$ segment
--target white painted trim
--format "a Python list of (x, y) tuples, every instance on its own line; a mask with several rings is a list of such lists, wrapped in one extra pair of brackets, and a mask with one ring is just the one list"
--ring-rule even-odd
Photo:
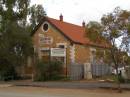
[(42, 47), (41, 46), (40, 51), (46, 51), (51, 49), (48, 47)]
[(64, 48), (51, 48), (50, 52), (51, 50), (50, 54), (51, 52), (51, 56), (56, 57), (65, 57), (66, 55), (66, 49)]
[(70, 57), (71, 63), (75, 63), (75, 45), (71, 46), (70, 47)]
[(94, 56), (92, 52), (96, 52), (96, 49), (94, 48), (90, 48), (90, 62), (93, 62), (94, 60)]
[[(42, 25), (42, 30), (43, 32), (48, 32), (50, 26), (48, 22), (46, 20)], [(48, 24), (48, 30), (46, 31), (43, 29), (44, 24)]]
[(94, 48), (90, 48), (91, 53), (92, 51), (96, 51), (96, 49)]

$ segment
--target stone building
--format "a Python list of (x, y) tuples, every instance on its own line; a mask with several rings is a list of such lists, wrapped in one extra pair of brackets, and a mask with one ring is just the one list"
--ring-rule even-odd
[(63, 66), (65, 70), (67, 69), (68, 65), (72, 64), (73, 63), (83, 64), (87, 63), (91, 63), (91, 62), (93, 59), (93, 53), (95, 50), (95, 48), (106, 48), (107, 46), (108, 45), (103, 45), (91, 42), (88, 38), (85, 37), (85, 22), (82, 23), (82, 26), (77, 25), (66, 22), (63, 20), (63, 16), (61, 14), (59, 17), (59, 20), (48, 17), (44, 17), (41, 21), (35, 28), (32, 33), (32, 37), (34, 46), (34, 52), (37, 53), (39, 59), (43, 59), (44, 61), (48, 61), (51, 59), (61, 60), (64, 64)]

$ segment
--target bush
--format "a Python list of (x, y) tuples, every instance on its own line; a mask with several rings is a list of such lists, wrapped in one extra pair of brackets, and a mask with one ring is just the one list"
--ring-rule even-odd
[(125, 80), (120, 74), (119, 79), (120, 83), (125, 83)]
[(63, 66), (61, 62), (57, 61), (52, 61), (49, 63), (45, 62), (41, 60), (37, 62), (36, 67), (36, 73), (35, 80), (39, 81), (54, 80), (58, 80), (63, 78), (62, 74), (63, 68)]
[(8, 65), (6, 64), (1, 65), (3, 64), (0, 65), (1, 66), (0, 69), (0, 80), (5, 80), (3, 81), (11, 80), (16, 78), (16, 72), (13, 66), (9, 64)]
[(119, 81), (121, 83), (125, 83), (125, 80), (120, 74), (118, 79), (116, 74), (115, 76), (114, 74), (113, 79), (116, 83), (117, 82)]

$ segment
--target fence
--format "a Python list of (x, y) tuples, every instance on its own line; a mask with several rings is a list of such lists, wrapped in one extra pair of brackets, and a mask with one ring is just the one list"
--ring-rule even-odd
[(79, 80), (83, 79), (84, 75), (84, 65), (78, 64), (72, 64), (70, 65), (69, 66), (69, 74), (70, 80)]
[(129, 65), (126, 69), (125, 67), (126, 71), (127, 79), (130, 79), (130, 68)]
[(93, 78), (94, 77), (98, 77), (106, 75), (110, 75), (112, 71), (111, 67), (109, 65), (103, 64), (93, 64), (91, 65), (92, 73)]
[(69, 65), (69, 69), (68, 67), (69, 72), (69, 76), (70, 80), (79, 80), (83, 79), (87, 76), (89, 75), (86, 73), (90, 73), (87, 71), (91, 71), (90, 72), (92, 75), (92, 77), (99, 77), (107, 75), (110, 75), (112, 72), (112, 70), (110, 66), (105, 64), (91, 64), (90, 66), (90, 70), (84, 70), (86, 69), (86, 66), (82, 64), (73, 64)]

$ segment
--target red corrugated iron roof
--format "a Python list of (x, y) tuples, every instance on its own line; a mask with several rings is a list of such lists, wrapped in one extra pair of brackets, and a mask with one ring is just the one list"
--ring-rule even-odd
[(85, 41), (89, 41), (85, 38), (85, 28), (81, 26), (76, 25), (69, 23), (54, 19), (50, 18), (47, 19), (54, 25), (68, 37), (73, 41), (77, 43), (82, 43), (83, 44), (87, 42)]
[[(105, 48), (109, 46), (105, 43), (100, 43), (102, 44), (97, 43), (99, 44), (91, 42), (87, 37), (85, 37), (86, 32), (85, 31), (85, 27), (69, 23), (55, 19), (47, 17), (46, 16), (43, 20), (45, 21), (46, 20), (52, 24), (54, 26), (62, 33), (73, 42), (81, 44), (91, 45), (94, 46), (105, 47)], [(39, 28), (37, 26), (36, 29), (33, 30), (36, 30)], [(40, 26), (42, 23), (42, 22), (38, 25)]]
[(50, 22), (54, 25), (57, 27), (55, 28), (57, 28), (68, 37), (73, 41), (77, 43), (89, 45), (97, 46), (104, 47), (108, 47), (108, 44), (102, 42), (101, 44), (97, 43), (99, 44), (95, 43), (94, 43), (88, 39), (85, 35), (86, 34), (85, 29), (85, 27), (73, 24), (58, 20), (51, 18), (47, 17), (49, 18), (47, 18), (49, 22)]

